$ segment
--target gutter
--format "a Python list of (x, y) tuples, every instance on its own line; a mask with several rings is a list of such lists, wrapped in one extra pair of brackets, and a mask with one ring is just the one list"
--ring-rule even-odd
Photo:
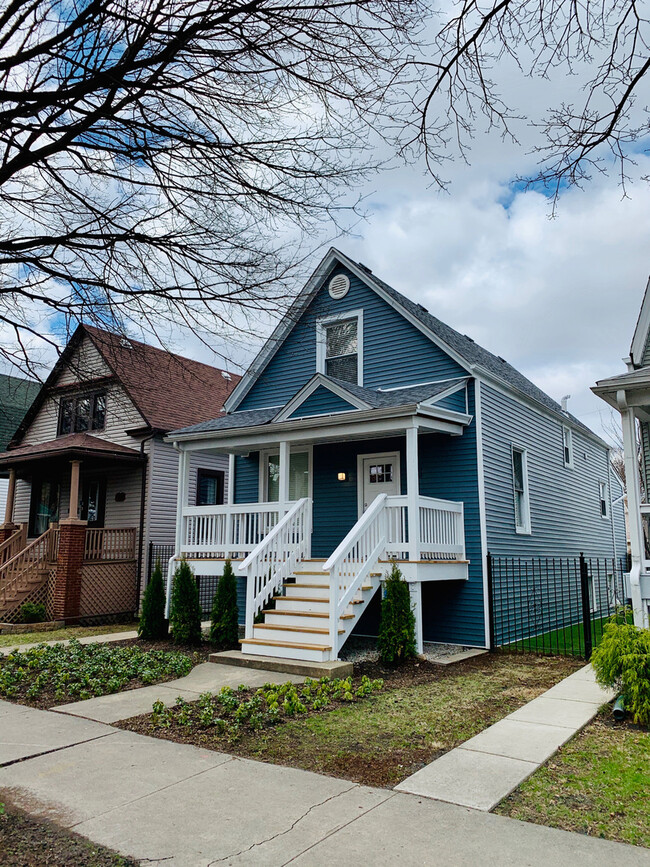
[(142, 461), (141, 484), (141, 495), (139, 525), (138, 558), (136, 589), (136, 602), (138, 612), (140, 607), (140, 594), (142, 582), (142, 563), (144, 539), (145, 500), (148, 471), (149, 457), (144, 451), (144, 447), (145, 443), (153, 439), (155, 435), (155, 431), (148, 436), (142, 439), (140, 443), (140, 453)]

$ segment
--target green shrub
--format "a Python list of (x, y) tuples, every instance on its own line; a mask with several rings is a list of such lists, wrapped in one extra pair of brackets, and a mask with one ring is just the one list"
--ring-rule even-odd
[(158, 559), (144, 594), (138, 630), (138, 635), (141, 639), (150, 640), (165, 639), (168, 634), (168, 624), (165, 618), (165, 606), (166, 600), (161, 563)]
[(202, 613), (199, 598), (198, 589), (189, 564), (183, 559), (175, 571), (171, 596), (170, 615), (170, 624), (173, 640), (179, 644), (200, 644), (202, 638), (201, 627), (201, 617)]
[(44, 604), (27, 602), (20, 607), (20, 618), (22, 623), (40, 623), (46, 621), (46, 608)]
[(591, 661), (598, 681), (601, 685), (616, 689), (624, 694), (626, 709), (633, 715), (634, 721), (642, 725), (650, 725), (650, 630), (641, 629), (624, 622), (613, 621), (606, 624), (601, 644), (593, 651)]
[(215, 645), (224, 650), (238, 647), (239, 634), (238, 623), (239, 614), (237, 602), (237, 581), (230, 560), (226, 560), (223, 574), (218, 582), (212, 606), (210, 639)]
[(403, 579), (400, 571), (394, 562), (391, 571), (384, 580), (384, 595), (381, 605), (381, 615), (378, 642), (378, 648), (382, 662), (389, 664), (402, 664), (406, 659), (416, 656), (415, 631), (415, 618), (412, 610), (408, 585)]

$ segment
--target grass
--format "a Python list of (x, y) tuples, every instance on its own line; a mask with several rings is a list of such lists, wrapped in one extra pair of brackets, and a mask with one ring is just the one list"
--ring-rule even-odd
[(75, 626), (49, 631), (28, 632), (17, 634), (0, 634), (0, 647), (17, 647), (24, 644), (66, 640), (76, 638), (132, 631), (137, 630), (137, 622), (133, 622), (90, 627)]
[(628, 723), (613, 723), (610, 709), (603, 709), (593, 722), (567, 744), (496, 809), (497, 813), (522, 820), (650, 848), (650, 731)]
[(120, 723), (122, 727), (143, 733), (274, 763), (307, 769), (370, 785), (393, 786), (422, 766), (518, 708), (578, 668), (576, 660), (512, 655), (490, 655), (449, 667), (416, 661), (403, 669), (383, 669), (378, 666), (358, 666), (359, 673), (384, 679), (384, 689), (355, 703), (290, 719), (271, 728), (243, 733), (236, 740), (222, 735), (215, 729), (188, 730), (180, 727), (155, 728), (150, 714)]
[[(549, 654), (558, 653), (583, 657), (585, 653), (583, 624), (580, 622), (519, 641), (504, 646), (504, 650), (513, 650), (534, 653), (545, 653)], [(592, 620), (591, 626), (592, 644), (593, 648), (599, 643), (602, 637), (605, 624), (609, 621), (609, 616)]]

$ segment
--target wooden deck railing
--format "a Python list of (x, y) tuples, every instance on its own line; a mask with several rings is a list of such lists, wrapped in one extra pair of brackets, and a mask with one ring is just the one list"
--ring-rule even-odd
[(109, 561), (133, 559), (135, 555), (136, 528), (89, 528), (86, 532), (84, 560), (88, 562)]

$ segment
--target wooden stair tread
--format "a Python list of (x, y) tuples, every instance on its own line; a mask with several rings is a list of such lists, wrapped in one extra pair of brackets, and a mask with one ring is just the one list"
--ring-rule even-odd
[(320, 651), (327, 651), (331, 650), (331, 645), (324, 645), (284, 641), (265, 639), (240, 639), (239, 643), (242, 645), (249, 644), (253, 644), (262, 646), (285, 647), (293, 649), (300, 649)]
[(293, 574), (297, 576), (307, 575), (310, 576), (325, 576), (330, 574), (324, 571), (314, 571), (294, 570)]
[[(324, 634), (329, 634), (329, 629), (316, 627), (287, 625), (281, 624), (255, 624), (255, 629), (276, 630), (305, 633)], [(339, 634), (343, 634), (344, 630), (339, 629)]]
[[(264, 609), (262, 613), (267, 614), (277, 614), (281, 616), (299, 616), (321, 618), (328, 618), (330, 614), (323, 612), (313, 612), (301, 611), (269, 609)], [(282, 599), (286, 597), (278, 597)]]
[(292, 583), (284, 582), (283, 585), (285, 587), (312, 588), (325, 589), (329, 589), (330, 584), (305, 584), (296, 582)]
[(318, 597), (296, 596), (286, 597), (288, 596), (274, 596), (273, 599), (277, 601), (278, 600), (288, 600), (292, 602), (300, 601), (303, 602), (312, 602), (327, 603), (330, 599), (327, 597)]

